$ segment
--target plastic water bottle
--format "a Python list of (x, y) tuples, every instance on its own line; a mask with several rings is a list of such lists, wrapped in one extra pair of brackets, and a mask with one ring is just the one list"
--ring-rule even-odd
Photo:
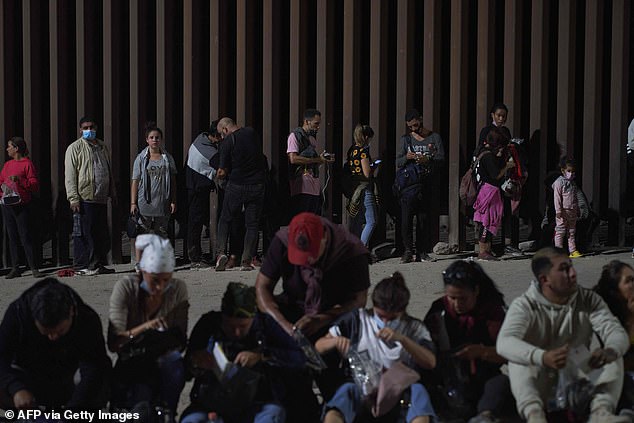
[(223, 419), (216, 414), (218, 413), (213, 412), (209, 412), (208, 414), (208, 418), (207, 423), (224, 423)]

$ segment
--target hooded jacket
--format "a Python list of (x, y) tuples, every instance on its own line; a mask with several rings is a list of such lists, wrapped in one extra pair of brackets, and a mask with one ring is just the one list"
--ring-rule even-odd
[(543, 355), (548, 350), (560, 347), (567, 344), (572, 348), (583, 344), (589, 349), (593, 334), (597, 333), (605, 347), (615, 350), (620, 358), (629, 348), (628, 336), (617, 318), (612, 314), (602, 298), (591, 290), (579, 287), (566, 304), (562, 305), (555, 304), (546, 299), (540, 291), (538, 282), (532, 281), (528, 290), (512, 302), (510, 306), (497, 339), (497, 352), (511, 362), (523, 365), (543, 366)]
[(197, 136), (189, 148), (185, 173), (186, 177), (186, 187), (190, 190), (195, 191), (200, 188), (205, 189), (209, 188), (214, 189), (215, 185), (213, 181), (217, 171), (219, 158), (218, 151), (218, 143), (211, 142), (206, 131)]
[[(99, 317), (93, 309), (86, 305), (75, 291), (66, 286), (72, 296), (75, 312), (70, 332), (55, 341), (51, 341), (36, 328), (31, 307), (32, 301), (36, 293), (48, 285), (61, 283), (49, 277), (37, 283), (27, 290), (16, 300), (10, 304), (0, 325), (0, 389), (12, 396), (22, 389), (31, 390), (35, 387), (29, 385), (35, 380), (41, 390), (43, 385), (49, 387), (44, 399), (37, 397), (38, 402), (45, 401), (41, 405), (83, 408), (93, 403), (102, 390), (107, 379), (111, 364), (110, 360), (106, 353), (101, 322)], [(82, 379), (78, 385), (74, 387), (73, 378), (78, 368)], [(18, 366), (22, 371), (16, 370), (14, 366)], [(73, 393), (68, 398), (69, 391)]]

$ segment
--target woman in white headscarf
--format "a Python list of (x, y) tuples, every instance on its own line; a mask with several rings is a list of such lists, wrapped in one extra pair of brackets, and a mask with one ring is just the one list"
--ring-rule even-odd
[(110, 351), (119, 353), (125, 350), (124, 344), (141, 336), (148, 337), (147, 330), (167, 331), (182, 340), (182, 345), (158, 357), (146, 356), (124, 359), (120, 355), (114, 370), (112, 401), (115, 407), (130, 408), (139, 403), (145, 401), (154, 405), (165, 405), (174, 413), (185, 382), (185, 370), (180, 351), (185, 346), (187, 330), (189, 301), (186, 285), (182, 280), (172, 278), (175, 265), (174, 251), (169, 241), (154, 234), (144, 234), (136, 238), (136, 248), (142, 251), (140, 263), (140, 274), (126, 276), (115, 284), (110, 300), (108, 343)]

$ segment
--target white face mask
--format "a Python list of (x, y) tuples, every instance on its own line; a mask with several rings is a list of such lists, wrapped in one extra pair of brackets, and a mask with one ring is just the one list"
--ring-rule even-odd
[(92, 140), (96, 138), (96, 131), (94, 130), (82, 130), (82, 137), (87, 140)]

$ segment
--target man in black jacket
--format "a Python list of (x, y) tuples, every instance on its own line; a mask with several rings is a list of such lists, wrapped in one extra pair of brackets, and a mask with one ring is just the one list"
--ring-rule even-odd
[(105, 405), (107, 381), (111, 363), (106, 353), (101, 322), (96, 312), (82, 301), (75, 291), (53, 278), (46, 278), (25, 291), (17, 300), (10, 304), (0, 325), (0, 408), (11, 409), (30, 409), (40, 406), (55, 408), (64, 406), (70, 409), (96, 409)]

